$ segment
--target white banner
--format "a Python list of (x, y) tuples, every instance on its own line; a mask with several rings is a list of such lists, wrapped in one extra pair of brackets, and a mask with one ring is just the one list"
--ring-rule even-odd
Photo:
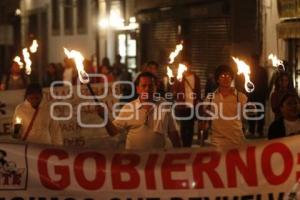
[(58, 148), (49, 146), (0, 143), (0, 200), (33, 200), (37, 199), (66, 200), (150, 200), (183, 200), (253, 200), (270, 200), (285, 199), (293, 189), (297, 190), (296, 183), (300, 176), (299, 170), (300, 158), (298, 143), (300, 136), (295, 136), (287, 138), (251, 144), (238, 148), (218, 150), (212, 147), (203, 149), (184, 149), (165, 151), (137, 152), (133, 151), (120, 152), (116, 151), (106, 152), (94, 149)]
[[(104, 122), (97, 114), (94, 107), (94, 101), (85, 85), (79, 85), (81, 86), (76, 86), (54, 87), (53, 90), (46, 88), (43, 89), (43, 100), (53, 105), (56, 112), (55, 118), (59, 121), (62, 131), (64, 139), (64, 145), (66, 146), (99, 147), (100, 146), (104, 149), (115, 149), (120, 147), (124, 144), (119, 141), (119, 137), (115, 138), (110, 137), (106, 132), (105, 128), (99, 126)], [(11, 91), (0, 91), (0, 102), (5, 104), (5, 107), (0, 108), (6, 113), (0, 113), (0, 141), (11, 139), (10, 134), (12, 130), (13, 113), (16, 106), (20, 103), (24, 101), (24, 90), (15, 90)], [(114, 97), (113, 93), (119, 94), (118, 87), (113, 85), (94, 84), (92, 86), (95, 93), (99, 96), (100, 102), (106, 105), (109, 116), (111, 117), (111, 107), (119, 100)]]

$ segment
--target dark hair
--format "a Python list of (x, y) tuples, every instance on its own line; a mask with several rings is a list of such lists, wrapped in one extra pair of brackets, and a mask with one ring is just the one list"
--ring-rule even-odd
[(4, 157), (8, 154), (4, 151), (5, 150), (0, 149), (0, 153), (3, 154)]
[(288, 85), (288, 89), (293, 89), (294, 87), (293, 88), (293, 83), (291, 79), (291, 76), (286, 72), (280, 72), (275, 81), (275, 90), (281, 89), (280, 88), (280, 81), (284, 78), (282, 77), (287, 77), (289, 82)]
[(110, 61), (108, 57), (104, 57), (102, 60), (102, 65), (104, 65), (110, 68), (111, 66), (110, 65)]
[(33, 94), (42, 94), (42, 88), (40, 84), (38, 83), (32, 83), (28, 85), (25, 92), (25, 99), (28, 95)]
[(147, 72), (142, 72), (139, 74), (137, 76), (134, 82), (135, 86), (138, 86), (139, 83), (141, 78), (143, 77), (147, 77), (151, 79), (155, 85), (156, 83), (156, 76), (154, 75), (150, 72), (145, 71)]
[(232, 78), (234, 77), (234, 73), (232, 69), (229, 65), (220, 65), (216, 68), (215, 72), (214, 77), (215, 75), (215, 81), (218, 82), (219, 76), (224, 73), (229, 73)]
[(297, 93), (295, 92), (288, 92), (284, 94), (280, 99), (280, 105), (279, 103), (280, 107), (282, 107), (285, 101), (290, 97), (294, 97), (298, 99), (299, 101), (299, 97)]
[(159, 68), (159, 64), (157, 62), (153, 61), (149, 61), (146, 63), (146, 67), (148, 67), (152, 65), (155, 66), (156, 70), (157, 69)]

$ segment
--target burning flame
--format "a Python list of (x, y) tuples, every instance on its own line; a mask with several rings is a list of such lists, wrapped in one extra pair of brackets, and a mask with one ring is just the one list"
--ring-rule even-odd
[(64, 48), (64, 52), (67, 56), (68, 58), (73, 59), (74, 59), (76, 67), (78, 72), (79, 80), (84, 84), (86, 84), (90, 82), (89, 77), (87, 73), (85, 72), (83, 63), (84, 59), (84, 58), (80, 52), (75, 50), (73, 50), (69, 51), (68, 49)]
[(24, 60), (25, 62), (25, 73), (28, 75), (32, 74), (31, 73), (31, 65), (32, 63), (30, 59), (30, 55), (27, 48), (24, 48), (22, 51)]
[(182, 43), (177, 45), (176, 44), (176, 48), (175, 51), (171, 52), (170, 57), (169, 55), (170, 62), (169, 60), (169, 64), (172, 64), (177, 56), (180, 52), (181, 50), (182, 52), (183, 47)]
[(32, 44), (29, 49), (30, 49), (30, 51), (31, 53), (35, 53), (37, 51), (38, 45), (37, 40), (33, 40)]
[[(169, 56), (169, 64), (172, 64), (175, 60), (175, 59), (182, 50), (183, 49), (183, 45), (181, 41), (181, 44), (176, 45), (176, 47), (175, 51), (171, 52)], [(177, 79), (181, 81), (182, 79), (182, 75), (185, 70), (186, 72), (186, 66), (185, 66), (181, 64), (179, 64), (179, 66), (177, 74)], [(174, 83), (175, 82), (170, 79), (174, 78), (174, 76), (172, 71), (170, 67), (168, 65), (167, 68), (167, 75), (169, 79), (169, 82), (172, 86)]]
[(272, 63), (273, 67), (277, 67), (281, 66), (284, 71), (285, 69), (285, 68), (282, 60), (278, 59), (276, 55), (270, 54), (268, 57), (268, 59), (272, 61)]
[(16, 123), (17, 124), (21, 124), (22, 120), (20, 117), (16, 117), (15, 121)]
[(254, 91), (255, 87), (253, 83), (250, 80), (250, 72), (251, 74), (250, 68), (244, 61), (237, 59), (239, 58), (232, 57), (236, 64), (237, 64), (238, 70), (237, 74), (240, 75), (238, 74), (243, 74), (245, 79), (244, 87), (245, 87), (246, 92), (250, 93)]
[(187, 67), (183, 64), (179, 64), (178, 70), (177, 73), (177, 80), (179, 80), (181, 82), (183, 78), (183, 74), (187, 69)]
[(167, 75), (169, 80), (169, 84), (171, 85), (175, 83), (174, 82), (173, 83), (172, 78), (174, 78), (173, 72), (169, 66), (167, 66)]
[(15, 61), (19, 66), (21, 70), (24, 66), (22, 61), (21, 63), (21, 58), (18, 56), (17, 56), (13, 59), (14, 63)]

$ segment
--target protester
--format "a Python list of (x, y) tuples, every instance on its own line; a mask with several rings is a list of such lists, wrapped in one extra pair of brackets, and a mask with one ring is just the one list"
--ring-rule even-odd
[(17, 117), (21, 119), (21, 123), (22, 127), (19, 134), (17, 134), (17, 138), (27, 142), (34, 143), (51, 144), (58, 145), (62, 145), (63, 141), (62, 140), (61, 130), (57, 121), (54, 120), (50, 114), (50, 109), (49, 105), (42, 101), (43, 96), (42, 89), (40, 85), (35, 83), (31, 83), (26, 89), (25, 94), (25, 101), (17, 106), (15, 110), (13, 124), (16, 128), (16, 119)]
[(127, 66), (125, 64), (121, 63), (121, 58), (122, 58), (118, 53), (115, 58), (115, 63), (113, 64), (112, 71), (113, 75), (117, 78), (121, 75), (121, 73), (125, 71), (126, 70), (127, 72)]
[(194, 132), (194, 120), (196, 119), (194, 111), (197, 103), (201, 102), (201, 95), (200, 80), (196, 74), (192, 72), (189, 65), (187, 63), (187, 69), (183, 75), (182, 81), (176, 80), (173, 87), (173, 93), (175, 97), (175, 102), (182, 104), (175, 107), (176, 115), (182, 119), (179, 120), (180, 124), (180, 131), (182, 142), (184, 147), (190, 147), (192, 144)]
[(217, 88), (218, 87), (214, 77), (214, 74), (212, 73), (208, 73), (205, 86), (205, 93), (204, 97), (205, 96), (209, 95), (207, 94), (210, 93), (214, 92)]
[[(112, 67), (111, 69), (109, 58), (105, 57), (102, 60), (102, 64), (98, 70), (99, 74), (101, 74), (105, 76), (106, 77), (106, 81), (109, 83), (115, 81), (115, 78), (112, 73)], [(105, 79), (101, 78), (97, 80), (99, 81), (97, 82), (103, 83)]]
[(263, 106), (264, 110), (263, 112), (257, 113), (261, 116), (263, 116), (261, 119), (255, 120), (252, 119), (247, 121), (248, 123), (248, 134), (253, 136), (255, 135), (262, 136), (264, 135), (263, 130), (264, 132), (265, 115), (266, 101), (268, 97), (267, 94), (268, 90), (267, 86), (268, 82), (268, 78), (267, 71), (263, 67), (259, 65), (259, 57), (257, 54), (253, 54), (251, 58), (252, 58), (252, 61), (250, 65), (251, 66), (251, 70), (250, 79), (256, 87), (255, 88), (253, 92), (247, 94), (249, 103), (250, 102), (259, 103)]
[(6, 167), (8, 163), (6, 159), (5, 158), (7, 154), (6, 152), (0, 149), (0, 175), (1, 173), (1, 169), (5, 168)]
[(162, 78), (161, 80), (159, 77), (159, 64), (157, 62), (153, 61), (148, 61), (150, 62), (145, 63), (143, 69), (143, 71), (152, 73), (156, 78), (156, 84), (157, 90), (156, 88), (157, 93), (161, 95), (163, 98), (165, 94), (164, 82), (163, 84)]
[(75, 64), (74, 60), (66, 57), (65, 59), (64, 57), (63, 74), (63, 81), (68, 82), (74, 85), (78, 84), (77, 83), (77, 79), (78, 75)]
[[(217, 89), (214, 93), (210, 94), (206, 97), (205, 102), (212, 104), (204, 107), (204, 116), (208, 117), (211, 121), (207, 120), (203, 127), (211, 129), (211, 144), (220, 147), (236, 145), (240, 145), (244, 143), (245, 137), (243, 131), (242, 118), (243, 112), (239, 112), (239, 106), (241, 111), (247, 101), (246, 95), (238, 91), (233, 87), (231, 85), (234, 78), (234, 74), (230, 66), (226, 65), (221, 65), (216, 68), (215, 74), (215, 79), (218, 85)], [(214, 113), (216, 116), (210, 116), (208, 112)]]
[(288, 73), (284, 72), (281, 72), (277, 77), (275, 81), (275, 87), (270, 97), (271, 105), (272, 110), (275, 116), (275, 119), (279, 119), (281, 116), (280, 105), (280, 101), (285, 94), (288, 93), (296, 93), (296, 90), (294, 89), (292, 81)]
[(20, 68), (19, 64), (13, 61), (11, 68), (8, 74), (2, 78), (2, 80), (0, 86), (0, 90), (13, 90), (22, 89), (26, 88), (26, 86), (28, 82), (25, 76), (23, 71)]
[(44, 85), (42, 86), (46, 87), (50, 87), (51, 83), (55, 81), (61, 81), (62, 79), (62, 78), (58, 69), (57, 68), (56, 64), (54, 63), (50, 63), (47, 68), (46, 70), (46, 74), (44, 78)]
[[(180, 147), (180, 141), (178, 133), (175, 127), (175, 121), (171, 115), (170, 108), (168, 107), (162, 110), (159, 109), (162, 104), (166, 101), (162, 98), (155, 99), (154, 94), (156, 90), (156, 78), (152, 73), (146, 72), (142, 72), (137, 78), (135, 83), (137, 92), (139, 96), (137, 99), (125, 104), (116, 118), (112, 123), (109, 119), (105, 127), (108, 133), (113, 137), (123, 131), (127, 132), (126, 145), (126, 149), (144, 150), (155, 149), (161, 149), (166, 148), (167, 144), (170, 144), (170, 139), (174, 147)], [(104, 115), (103, 108), (98, 107), (98, 113), (103, 119)], [(160, 117), (157, 116), (158, 113)]]
[(300, 103), (299, 98), (297, 94), (295, 93), (286, 93), (281, 99), (279, 104), (281, 115), (278, 119), (275, 119), (272, 123), (269, 128), (268, 137), (269, 139), (273, 139), (298, 134), (300, 134), (300, 111), (299, 113)]

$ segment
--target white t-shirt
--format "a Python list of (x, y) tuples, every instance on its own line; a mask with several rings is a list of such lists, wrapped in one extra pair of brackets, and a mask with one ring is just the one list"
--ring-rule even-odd
[[(50, 108), (48, 104), (42, 101), (43, 102), (39, 105), (39, 109), (30, 131), (26, 140), (27, 142), (44, 144), (48, 144), (63, 145), (63, 140), (61, 130), (57, 121), (53, 120), (50, 114)], [(13, 120), (17, 117), (21, 118), (22, 129), (21, 136), (23, 139), (27, 131), (36, 110), (35, 110), (27, 100), (23, 102), (16, 107)], [(12, 123), (15, 124), (15, 119)]]
[(284, 124), (286, 132), (287, 137), (288, 135), (292, 135), (296, 134), (300, 132), (300, 119), (296, 119), (298, 120), (292, 121), (284, 120)]
[[(165, 148), (168, 143), (168, 131), (176, 131), (176, 121), (172, 118), (170, 108), (166, 104), (165, 110), (161, 112), (157, 110), (160, 104), (167, 101), (163, 100), (155, 103), (155, 107), (147, 111), (147, 110), (143, 108), (139, 99), (133, 101), (124, 105), (121, 110), (117, 118), (112, 122), (115, 126), (122, 130), (123, 129), (128, 133), (127, 135), (125, 148), (128, 149), (149, 150), (150, 149), (160, 149)], [(157, 116), (157, 114), (161, 114), (161, 116)]]
[(242, 128), (243, 128), (242, 123), (242, 110), (243, 106), (247, 103), (247, 99), (246, 95), (242, 93), (235, 90), (233, 94), (223, 97), (221, 93), (217, 90), (214, 94), (214, 98), (210, 100), (206, 97), (205, 102), (211, 102), (214, 106), (210, 106), (209, 110), (215, 114), (216, 114), (215, 118), (211, 122), (211, 129), (212, 133), (211, 138), (211, 143), (216, 146), (219, 147), (244, 144), (245, 138)]

